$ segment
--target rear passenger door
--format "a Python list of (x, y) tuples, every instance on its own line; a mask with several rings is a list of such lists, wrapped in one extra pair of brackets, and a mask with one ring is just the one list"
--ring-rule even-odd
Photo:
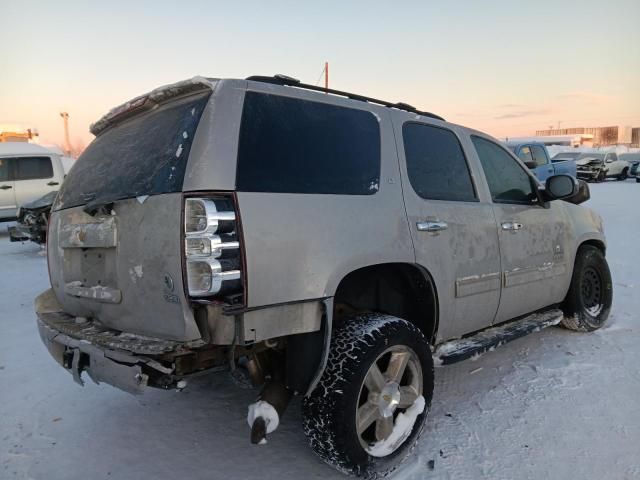
[(457, 134), (453, 129), (414, 121), (403, 121), (401, 116), (394, 123), (399, 146), (399, 151), (405, 202), (417, 263), (427, 269), (434, 279), (438, 294), (440, 315), (439, 319), (438, 340), (455, 337), (484, 328), (492, 323), (498, 306), (500, 291), (500, 265), (497, 228), (491, 204), (480, 199), (464, 152)]
[(11, 168), (11, 160), (7, 158), (0, 158), (0, 218), (6, 218), (15, 217), (17, 208), (15, 197), (15, 191)]
[(499, 240), (501, 256), (502, 290), (499, 309), (495, 321), (499, 323), (561, 301), (566, 293), (567, 276), (571, 274), (571, 268), (567, 265), (568, 243), (568, 231), (562, 202), (550, 202), (544, 206), (539, 203), (535, 182), (522, 165), (503, 148), (488, 138), (472, 135), (471, 139), (484, 172), (492, 198), (495, 214), (499, 227)]
[(19, 157), (13, 159), (15, 176), (15, 190), (16, 202), (20, 206), (37, 199), (50, 192), (59, 189), (59, 181), (54, 178), (54, 172), (51, 158), (47, 156), (38, 156), (36, 157)]

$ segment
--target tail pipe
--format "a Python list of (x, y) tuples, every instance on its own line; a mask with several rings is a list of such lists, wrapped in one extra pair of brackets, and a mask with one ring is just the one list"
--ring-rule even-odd
[(277, 427), (281, 418), (289, 403), (292, 395), (291, 391), (287, 389), (282, 381), (276, 380), (267, 382), (260, 394), (257, 402), (249, 406), (248, 422), (251, 428), (251, 444), (265, 444), (267, 434), (273, 432)]

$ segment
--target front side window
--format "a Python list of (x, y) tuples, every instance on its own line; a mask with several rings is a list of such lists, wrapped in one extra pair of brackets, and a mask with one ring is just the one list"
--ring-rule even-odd
[(531, 178), (516, 161), (507, 152), (494, 142), (472, 135), (472, 141), (477, 152), (489, 186), (493, 201), (499, 203), (531, 204), (537, 198), (533, 192)]
[(379, 190), (381, 151), (380, 130), (378, 120), (371, 112), (323, 103), (255, 92), (247, 92), (244, 102), (239, 141), (236, 185), (237, 191), (284, 193), (360, 195), (373, 195)]
[(424, 124), (409, 122), (403, 125), (403, 137), (408, 177), (413, 188), (418, 195), (425, 199), (461, 201), (476, 201), (476, 196), (467, 163), (461, 146), (455, 134), (449, 130)]
[(525, 146), (520, 149), (518, 156), (523, 162), (529, 162), (533, 161), (533, 159), (530, 147), (526, 146)]
[(537, 166), (541, 166), (546, 165), (547, 161), (547, 158), (544, 149), (540, 146), (535, 145), (531, 147), (533, 158)]
[(4, 159), (0, 158), (0, 181), (7, 181), (10, 179), (9, 172), (10, 164), (10, 160), (5, 158)]
[(53, 170), (50, 157), (22, 157), (14, 159), (15, 165), (15, 180), (45, 179), (53, 177)]

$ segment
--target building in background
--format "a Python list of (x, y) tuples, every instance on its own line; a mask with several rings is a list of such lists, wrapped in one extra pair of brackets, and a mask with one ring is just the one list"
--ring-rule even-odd
[(568, 135), (552, 135), (528, 137), (511, 137), (505, 138), (505, 141), (519, 142), (523, 143), (528, 142), (536, 142), (541, 143), (547, 146), (562, 146), (575, 148), (580, 147), (593, 147), (594, 141), (593, 143), (594, 136), (591, 134), (572, 134)]
[(38, 135), (37, 130), (33, 129), (24, 129), (18, 128), (11, 126), (4, 126), (0, 125), (0, 142), (29, 142), (37, 139)]
[(536, 137), (549, 137), (585, 135), (590, 135), (592, 139), (592, 146), (597, 147), (604, 146), (623, 145), (631, 147), (640, 147), (640, 128), (633, 128), (629, 126), (606, 126), (604, 127), (585, 127), (565, 128), (541, 130), (536, 131)]

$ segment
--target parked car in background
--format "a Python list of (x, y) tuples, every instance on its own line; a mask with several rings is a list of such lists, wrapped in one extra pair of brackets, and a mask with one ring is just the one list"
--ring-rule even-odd
[(582, 153), (576, 160), (578, 178), (584, 179), (588, 181), (603, 181), (607, 178), (615, 178), (619, 180), (624, 180), (628, 177), (630, 170), (630, 164), (626, 161), (620, 160), (615, 152), (610, 152), (606, 153)]
[(637, 183), (640, 183), (640, 152), (636, 152), (634, 153), (624, 153), (619, 155), (619, 159), (626, 161), (630, 164), (629, 177), (635, 177)]
[(566, 159), (552, 162), (545, 145), (541, 143), (531, 142), (506, 142), (507, 147), (517, 156), (521, 159), (526, 166), (531, 169), (536, 177), (543, 183), (548, 177), (559, 174), (564, 174), (576, 177), (576, 162), (572, 159)]
[(0, 143), (0, 221), (16, 220), (18, 213), (18, 209), (22, 206), (37, 199), (50, 192), (58, 190), (63, 181), (65, 174), (62, 162), (62, 156), (38, 145), (19, 142)]
[(40, 245), (46, 244), (46, 237), (48, 226), (48, 222), (51, 208), (58, 191), (52, 191), (40, 198), (31, 202), (25, 204), (18, 209), (17, 218), (17, 224), (8, 228), (11, 243), (12, 242), (21, 242), (30, 240)]
[(189, 379), (208, 370), (246, 371), (255, 386), (264, 385), (258, 401), (248, 408), (252, 442), (261, 444), (276, 427), (291, 396), (301, 394), (304, 431), (312, 448), (323, 460), (345, 472), (380, 479), (395, 469), (421, 434), (434, 390), (434, 358), (442, 365), (474, 357), (517, 337), (556, 324), (581, 332), (597, 330), (606, 322), (612, 302), (612, 281), (605, 257), (606, 246), (601, 216), (580, 204), (588, 198), (588, 186), (567, 175), (550, 176), (542, 187), (527, 167), (496, 139), (412, 107), (303, 84), (289, 76), (238, 79), (194, 79), (160, 88), (117, 107), (91, 127), (96, 137), (72, 168), (53, 205), (47, 242), (51, 288), (36, 298), (39, 334), (53, 357), (82, 385), (82, 375), (136, 394), (148, 387), (183, 389)]

